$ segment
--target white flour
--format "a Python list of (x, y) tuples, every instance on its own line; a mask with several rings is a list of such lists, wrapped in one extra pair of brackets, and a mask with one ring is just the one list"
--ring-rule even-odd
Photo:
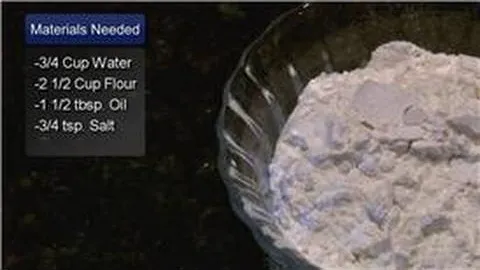
[(434, 54), (406, 42), (390, 42), (376, 49), (365, 68), (339, 74), (322, 74), (309, 83), (300, 97), (296, 108), (282, 131), (270, 169), (270, 187), (274, 194), (275, 215), (290, 246), (302, 253), (311, 263), (326, 270), (376, 269), (389, 270), (451, 269), (480, 270), (480, 59), (463, 55)]

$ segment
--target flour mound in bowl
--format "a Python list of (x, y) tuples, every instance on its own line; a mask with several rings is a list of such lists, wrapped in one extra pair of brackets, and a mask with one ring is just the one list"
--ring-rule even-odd
[(297, 106), (287, 122), (278, 141), (269, 172), (276, 220), (288, 243), (314, 265), (326, 270), (349, 269), (413, 270), (428, 269), (452, 269), (469, 270), (480, 269), (480, 58), (462, 55), (435, 54), (408, 42), (394, 41), (378, 47), (372, 54), (370, 62), (363, 68), (343, 73), (322, 74), (310, 81), (299, 98)]

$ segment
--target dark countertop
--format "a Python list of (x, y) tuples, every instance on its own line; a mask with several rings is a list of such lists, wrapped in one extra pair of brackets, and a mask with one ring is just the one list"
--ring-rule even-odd
[[(216, 169), (217, 142), (214, 127), (221, 100), (223, 85), (232, 71), (242, 51), (266, 26), (274, 17), (297, 4), (89, 4), (85, 3), (73, 5), (47, 4), (3, 4), (4, 36), (4, 119), (3, 244), (3, 261), (5, 269), (164, 269), (168, 270), (221, 269), (265, 269), (264, 255), (245, 226), (239, 221), (230, 208), (225, 189)], [(147, 156), (140, 158), (28, 158), (24, 156), (23, 97), (23, 15), (29, 12), (51, 12), (112, 11), (143, 12), (148, 15), (147, 76)]]

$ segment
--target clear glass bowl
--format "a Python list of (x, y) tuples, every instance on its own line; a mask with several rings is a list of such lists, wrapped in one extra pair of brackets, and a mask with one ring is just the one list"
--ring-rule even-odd
[(274, 153), (276, 142), (285, 123), (296, 104), (297, 97), (308, 82), (322, 72), (339, 72), (362, 67), (369, 59), (371, 52), (380, 45), (393, 40), (406, 40), (433, 52), (460, 53), (480, 57), (480, 19), (479, 4), (407, 4), (326, 3), (320, 4), (305, 4), (287, 12), (271, 23), (264, 33), (245, 50), (236, 69), (225, 86), (223, 103), (217, 125), (220, 150), (218, 162), (221, 175), (228, 190), (232, 207), (243, 222), (249, 226), (259, 244), (266, 252), (277, 269), (315, 269), (296, 251), (282, 246), (282, 234), (271, 215), (271, 206), (268, 187), (268, 166)]

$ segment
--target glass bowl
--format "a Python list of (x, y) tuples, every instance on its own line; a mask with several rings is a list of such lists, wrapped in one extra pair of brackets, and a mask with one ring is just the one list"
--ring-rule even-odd
[(479, 4), (412, 4), (320, 3), (302, 5), (281, 15), (244, 52), (237, 67), (225, 86), (223, 102), (217, 124), (217, 134), (219, 141), (218, 167), (228, 191), (232, 207), (241, 220), (248, 225), (258, 243), (268, 255), (275, 269), (318, 269), (306, 261), (299, 252), (290, 247), (282, 236), (281, 230), (274, 221), (268, 181), (268, 166), (274, 153), (276, 142), (286, 121), (296, 104), (298, 96), (308, 82), (322, 72), (340, 72), (360, 68), (369, 60), (371, 52), (380, 45), (393, 40), (409, 41), (429, 51), (480, 56), (480, 19)]

